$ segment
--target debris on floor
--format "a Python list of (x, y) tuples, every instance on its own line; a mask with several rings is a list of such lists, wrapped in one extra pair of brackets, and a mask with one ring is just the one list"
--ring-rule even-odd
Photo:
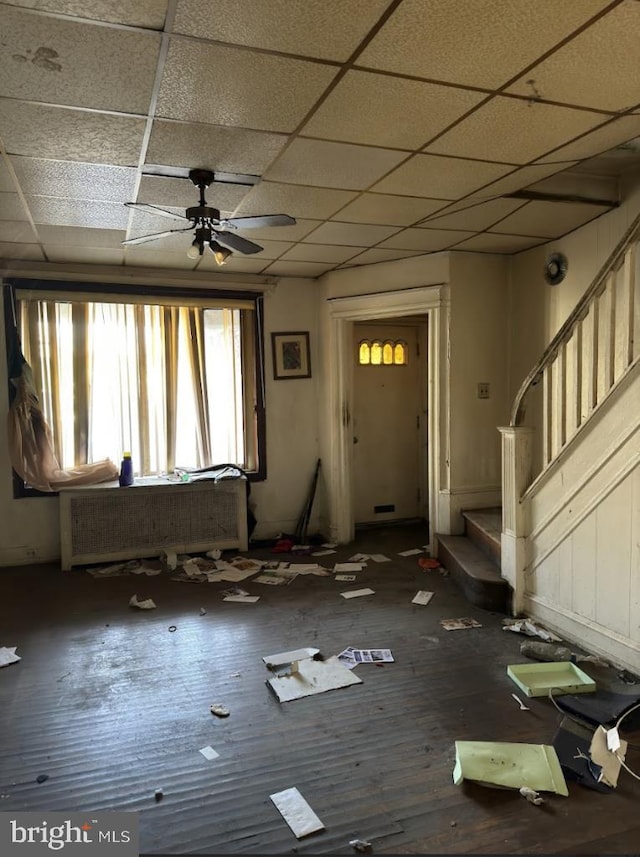
[(548, 791), (568, 797), (568, 790), (556, 752), (552, 746), (520, 743), (474, 741), (455, 741), (456, 760), (453, 775), (454, 784), (458, 785), (465, 779), (483, 784), (520, 790), (524, 786), (535, 791)]
[(202, 616), (206, 615), (206, 611), (207, 612), (205, 608), (201, 607), (199, 613), (200, 616)]
[(259, 596), (243, 595), (236, 595), (232, 594), (224, 597), (223, 600), (228, 602), (247, 603), (255, 603), (259, 600)]
[(511, 694), (511, 695), (515, 701), (519, 704), (520, 708), (520, 710), (525, 711), (530, 711), (531, 709), (525, 705), (519, 697), (514, 693)]
[(507, 674), (518, 687), (529, 697), (548, 696), (550, 692), (555, 696), (560, 694), (587, 693), (596, 691), (596, 684), (590, 677), (573, 663), (565, 661), (557, 662), (514, 664), (507, 666)]
[(622, 764), (625, 760), (627, 746), (627, 742), (619, 737), (616, 729), (607, 730), (600, 724), (593, 734), (589, 750), (592, 762), (601, 768), (597, 781), (616, 789)]
[(405, 557), (417, 555), (421, 554), (424, 552), (422, 548), (415, 548), (399, 552), (398, 555)]
[(395, 662), (392, 653), (390, 649), (359, 649), (352, 647), (348, 647), (336, 656), (339, 661), (350, 669), (352, 669), (359, 664), (370, 663), (390, 663)]
[(311, 555), (314, 556), (323, 556), (333, 554), (337, 551), (333, 548), (326, 548), (321, 550), (312, 552)]
[(227, 707), (219, 703), (215, 703), (210, 706), (210, 712), (214, 715), (221, 718), (225, 718), (230, 715), (230, 711)]
[(344, 666), (337, 657), (321, 661), (315, 659), (314, 655), (303, 657), (297, 657), (309, 650), (302, 649), (291, 652), (263, 657), (264, 663), (275, 667), (274, 660), (280, 661), (280, 666), (285, 667), (290, 666), (283, 675), (276, 675), (265, 682), (272, 689), (281, 703), (363, 682)]
[(49, 775), (45, 774), (42, 774), (37, 776), (36, 781), (39, 785), (45, 782), (49, 779)]
[(349, 845), (356, 851), (362, 853), (367, 853), (372, 851), (372, 846), (371, 842), (365, 840), (357, 839), (353, 839), (355, 840), (350, 840)]
[(16, 655), (17, 646), (15, 647), (0, 647), (0, 667), (6, 666), (12, 663), (20, 661), (21, 657)]
[(343, 598), (348, 599), (375, 594), (375, 591), (369, 588), (361, 588), (363, 589), (353, 590), (342, 592), (340, 594)]
[(211, 761), (219, 757), (219, 753), (218, 753), (209, 745), (208, 745), (198, 750), (207, 760)]
[(506, 618), (502, 622), (503, 626), (503, 630), (524, 634), (528, 636), (536, 636), (546, 642), (562, 642), (562, 639), (552, 632), (544, 628), (532, 619), (523, 618), (517, 619)]
[(348, 562), (350, 562), (366, 564), (370, 557), (368, 554), (361, 553), (357, 553), (352, 556), (348, 558)]
[(429, 557), (423, 557), (421, 556), (418, 560), (418, 565), (422, 568), (426, 570), (430, 570), (437, 569), (441, 567), (441, 563), (437, 559)]
[(520, 653), (525, 656), (540, 661), (550, 662), (571, 661), (573, 656), (571, 650), (566, 647), (551, 643), (535, 641), (525, 641), (520, 646)]
[(638, 683), (638, 679), (633, 675), (626, 670), (623, 670), (616, 675), (624, 684), (631, 685)]
[(334, 573), (343, 573), (358, 572), (363, 570), (364, 568), (363, 564), (359, 562), (342, 562), (335, 564), (333, 569)]
[(600, 780), (601, 768), (592, 761), (590, 753), (590, 747), (593, 736), (593, 729), (571, 717), (563, 717), (554, 737), (553, 745), (566, 778), (577, 782), (583, 786), (604, 793), (612, 793), (612, 787)]
[(154, 793), (154, 797), (156, 802), (160, 802), (163, 798), (164, 797), (164, 793), (162, 788), (157, 788)]
[(337, 581), (349, 582), (353, 582), (357, 579), (356, 575), (352, 574), (337, 574), (334, 579)]
[(522, 787), (518, 790), (522, 796), (526, 798), (526, 800), (533, 804), (537, 806), (545, 803), (544, 798), (541, 797), (538, 792), (530, 788), (526, 787)]
[(304, 647), (295, 650), (291, 650), (262, 657), (262, 659), (265, 665), (268, 669), (273, 671), (276, 667), (281, 667), (295, 664), (302, 659), (314, 658), (321, 653), (318, 648), (312, 647)]
[(368, 557), (374, 562), (379, 563), (391, 562), (390, 558), (383, 554), (373, 554)]
[(434, 595), (434, 592), (419, 590), (414, 597), (411, 602), (412, 603), (425, 606), (429, 604)]
[(441, 626), (447, 631), (483, 627), (476, 619), (469, 617), (462, 617), (464, 618), (452, 619), (444, 619), (440, 621)]
[(269, 796), (272, 801), (294, 834), (298, 839), (324, 829), (324, 825), (301, 794), (297, 788), (293, 787), (273, 794)]
[(150, 598), (139, 600), (137, 594), (134, 594), (131, 598), (129, 602), (129, 606), (144, 610), (155, 609), (157, 606), (154, 601)]

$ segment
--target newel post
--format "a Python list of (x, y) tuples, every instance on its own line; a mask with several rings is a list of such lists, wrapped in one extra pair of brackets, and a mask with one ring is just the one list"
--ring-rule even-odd
[(501, 559), (502, 575), (510, 584), (512, 591), (512, 614), (519, 615), (524, 609), (525, 582), (524, 573), (526, 563), (525, 546), (529, 530), (528, 509), (521, 499), (532, 478), (532, 450), (533, 428), (508, 426), (499, 428), (502, 438), (502, 514)]

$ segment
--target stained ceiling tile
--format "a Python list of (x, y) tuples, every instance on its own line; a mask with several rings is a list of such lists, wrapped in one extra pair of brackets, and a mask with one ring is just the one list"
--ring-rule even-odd
[(11, 0), (11, 5), (42, 11), (56, 13), (83, 18), (155, 29), (163, 29), (167, 4), (167, 0), (112, 0)]
[(217, 171), (260, 176), (289, 140), (287, 135), (253, 131), (243, 128), (156, 120), (153, 125), (146, 157), (146, 163), (177, 166), (186, 168), (203, 167)]
[(335, 67), (307, 61), (265, 54), (218, 45), (203, 44), (175, 38), (171, 41), (159, 95), (156, 116), (163, 118), (172, 118), (218, 125), (242, 126), (259, 130), (290, 132), (297, 126), (337, 73)]
[(114, 249), (76, 246), (60, 244), (50, 245), (45, 243), (44, 249), (49, 261), (57, 263), (78, 263), (112, 265), (122, 265), (124, 257), (124, 249)]
[(640, 135), (640, 115), (628, 115), (615, 120), (602, 127), (588, 133), (578, 140), (560, 148), (539, 160), (542, 162), (567, 161), (567, 159), (590, 158), (629, 141)]
[(331, 264), (297, 261), (287, 261), (279, 260), (270, 264), (263, 272), (266, 276), (293, 276), (315, 278), (320, 276), (336, 266)]
[(1, 98), (0, 103), (0, 132), (8, 153), (33, 157), (122, 165), (137, 166), (145, 127), (145, 119), (78, 110)]
[(44, 261), (45, 259), (43, 252), (40, 246), (36, 244), (12, 243), (0, 243), (0, 259), (11, 260)]
[(606, 212), (611, 210), (610, 207), (579, 203), (536, 201), (532, 201), (507, 217), (494, 227), (492, 231), (506, 234), (536, 236), (550, 238), (559, 237), (573, 230)]
[(601, 114), (518, 99), (497, 96), (427, 147), (427, 151), (461, 157), (474, 157), (480, 151), (485, 159), (516, 164), (524, 164), (541, 157), (549, 151), (605, 121), (607, 117)]
[(337, 85), (302, 129), (301, 133), (306, 136), (414, 150), (420, 148), (487, 96), (482, 93), (368, 72), (351, 70)]
[(357, 60), (358, 66), (367, 66), (422, 77), (493, 89), (502, 85), (608, 5), (609, 0), (583, 0), (579, 3), (559, 3), (555, 0), (537, 0), (533, 2), (515, 2), (511, 0), (464, 0), (404, 0)]
[(47, 246), (64, 245), (83, 248), (104, 249), (121, 249), (121, 242), (126, 236), (125, 230), (117, 230), (63, 226), (40, 224), (38, 228), (38, 234), (42, 242)]
[(235, 0), (217, 0), (210, 14), (203, 14), (201, 0), (179, 0), (173, 31), (194, 36), (269, 50), (340, 61), (348, 58), (387, 7), (389, 0), (323, 0), (263, 0), (259, 3), (239, 3)]
[(328, 218), (356, 196), (356, 192), (350, 191), (285, 184), (263, 181), (252, 189), (242, 202), (237, 213), (252, 216), (273, 213), (284, 213), (294, 217), (321, 220)]
[(217, 264), (212, 254), (207, 256), (203, 256), (197, 266), (197, 271), (211, 271), (219, 273), (221, 276), (228, 272), (232, 272), (254, 274), (259, 274), (269, 264), (269, 260), (262, 257), (248, 256), (239, 254), (235, 254), (228, 259), (222, 267)]
[(29, 222), (23, 221), (0, 220), (0, 242), (33, 243), (37, 242), (38, 238), (35, 234)]
[(351, 258), (356, 254), (367, 248), (363, 247), (320, 245), (301, 243), (284, 253), (281, 258), (286, 261), (300, 261), (323, 262), (338, 264), (342, 263)]
[(40, 196), (29, 196), (26, 201), (36, 224), (47, 224), (63, 226), (92, 227), (96, 228), (126, 230), (128, 219), (128, 211), (123, 205), (104, 201), (82, 201)]
[(149, 106), (161, 38), (156, 33), (113, 29), (104, 26), (43, 16), (3, 5), (0, 9), (0, 27), (3, 37), (0, 47), (0, 78), (2, 82), (2, 95), (13, 98), (134, 113), (144, 113)]
[(547, 240), (528, 237), (508, 235), (501, 235), (490, 233), (482, 233), (466, 240), (456, 246), (455, 251), (459, 251), (463, 250), (475, 252), (482, 252), (504, 254), (517, 253), (543, 243)]
[(18, 194), (7, 192), (0, 192), (0, 220), (24, 220), (26, 216), (26, 212)]
[(504, 177), (482, 187), (469, 195), (468, 200), (461, 203), (462, 207), (466, 207), (466, 202), (478, 199), (489, 199), (519, 191), (547, 177), (574, 166), (575, 162), (534, 165), (523, 167)]
[(464, 195), (471, 192), (512, 171), (511, 166), (422, 154), (417, 154), (371, 188), (374, 192), (406, 195), (410, 196), (423, 195), (430, 198), (455, 200)]
[(425, 252), (435, 252), (452, 246), (472, 236), (474, 232), (466, 231), (418, 228), (408, 228), (386, 240), (379, 245), (383, 248), (391, 248), (407, 250), (419, 250)]
[[(176, 209), (178, 214), (183, 215), (187, 207), (197, 206), (199, 201), (199, 191), (189, 179), (160, 177), (156, 176), (143, 176), (140, 184), (137, 201)], [(221, 212), (232, 212), (251, 189), (250, 186), (219, 182), (215, 182), (204, 192), (209, 206), (217, 208)]]
[(100, 200), (123, 203), (132, 198), (136, 180), (136, 171), (130, 168), (66, 161), (61, 161), (17, 156), (13, 156), (11, 160), (22, 190), (26, 194), (78, 200)]
[(161, 267), (171, 269), (181, 269), (192, 270), (195, 266), (196, 262), (187, 256), (186, 252), (184, 253), (167, 250), (135, 246), (130, 246), (125, 249), (124, 256), (124, 262), (125, 266)]
[(397, 227), (382, 226), (378, 225), (345, 223), (336, 221), (332, 221), (322, 224), (305, 238), (305, 243), (314, 243), (332, 245), (347, 245), (355, 247), (371, 246), (397, 232)]
[(638, 34), (640, 30), (640, 4), (627, 0), (611, 10), (593, 25), (531, 69), (507, 91), (529, 95), (531, 86), (526, 81), (533, 80), (537, 92), (541, 98), (614, 112), (628, 109), (640, 103), (640, 55), (638, 51)]
[(389, 225), (408, 226), (413, 224), (447, 205), (447, 201), (372, 193), (364, 193), (339, 211), (333, 218), (346, 222), (354, 222)]
[(392, 249), (384, 249), (376, 247), (366, 250), (340, 267), (351, 267), (359, 265), (372, 264), (400, 259), (407, 258), (423, 254), (411, 251)]
[(448, 229), (457, 229), (479, 231), (484, 230), (526, 203), (522, 200), (498, 198), (487, 202), (478, 204), (461, 211), (433, 217), (428, 219), (423, 225), (427, 225), (431, 228)]
[(392, 150), (300, 138), (294, 141), (273, 166), (269, 168), (265, 174), (266, 180), (326, 187), (331, 187), (347, 189), (364, 189), (370, 185), (406, 158), (406, 153)]

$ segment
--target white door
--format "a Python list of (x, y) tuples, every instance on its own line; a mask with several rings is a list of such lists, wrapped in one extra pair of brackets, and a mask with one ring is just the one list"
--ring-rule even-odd
[[(422, 517), (420, 490), (422, 480), (420, 455), (421, 441), (421, 370), (418, 349), (420, 326), (416, 324), (354, 323), (353, 441), (353, 484), (354, 520), (356, 524)], [(369, 349), (369, 363), (362, 363), (361, 348), (363, 344), (365, 360)], [(397, 361), (404, 350), (406, 363)], [(393, 362), (385, 362), (389, 357), (391, 344)]]

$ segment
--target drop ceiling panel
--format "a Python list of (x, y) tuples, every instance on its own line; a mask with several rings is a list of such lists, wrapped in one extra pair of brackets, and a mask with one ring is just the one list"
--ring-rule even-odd
[(414, 150), (421, 147), (486, 97), (483, 93), (360, 71), (349, 71), (302, 129), (301, 134), (329, 139)]
[(232, 272), (254, 274), (260, 274), (270, 261), (263, 258), (257, 258), (254, 256), (234, 255), (228, 259), (222, 267), (217, 264), (212, 254), (210, 254), (201, 258), (197, 266), (196, 270), (201, 271), (211, 271), (223, 275), (228, 272)]
[[(310, 220), (302, 218), (298, 218), (295, 224), (289, 226), (267, 227), (255, 229), (251, 229), (245, 233), (250, 235), (251, 239), (260, 243), (264, 240), (269, 240), (273, 239), (294, 242), (301, 240), (322, 222), (319, 220)], [(284, 212), (270, 210), (268, 213), (274, 213), (276, 214)]]
[(108, 202), (84, 201), (38, 196), (29, 196), (26, 200), (31, 213), (36, 223), (67, 226), (88, 227), (123, 230), (127, 228), (128, 212), (124, 205)]
[[(141, 181), (138, 193), (137, 201), (176, 209), (178, 214), (183, 215), (187, 207), (197, 206), (199, 201), (199, 191), (189, 179), (160, 177), (154, 176), (144, 176)], [(232, 212), (252, 188), (248, 186), (219, 182), (214, 182), (206, 191), (205, 195), (208, 204), (222, 212)], [(165, 224), (171, 222), (165, 218)]]
[(254, 175), (262, 175), (266, 168), (287, 143), (288, 135), (253, 131), (242, 128), (156, 120), (153, 125), (146, 157), (146, 163), (177, 166), (187, 168), (204, 167), (220, 172)]
[(430, 218), (422, 225), (427, 225), (431, 228), (468, 230), (479, 231), (486, 229), (526, 203), (522, 200), (508, 199), (498, 199), (478, 204), (461, 211)]
[(217, 0), (210, 14), (203, 15), (202, 4), (199, 0), (178, 0), (174, 31), (204, 38), (282, 52), (340, 61), (347, 59), (388, 5), (389, 0), (330, 0), (262, 0), (258, 3), (239, 3), (235, 0)]
[(25, 221), (0, 220), (0, 242), (5, 243), (9, 242), (24, 243), (36, 243), (38, 239), (29, 223)]
[(322, 224), (305, 238), (305, 243), (313, 243), (335, 245), (347, 245), (355, 247), (371, 246), (385, 239), (397, 231), (397, 227), (391, 227), (375, 225), (346, 223), (333, 221)]
[(322, 263), (285, 261), (280, 260), (272, 263), (264, 269), (263, 273), (268, 276), (294, 276), (315, 278), (320, 276), (333, 268), (335, 265)]
[(498, 96), (490, 101), (427, 147), (427, 151), (461, 157), (475, 157), (480, 150), (486, 159), (517, 164), (524, 164), (541, 157), (550, 150), (569, 141), (579, 134), (600, 124), (608, 118), (601, 114)]
[(14, 98), (135, 113), (145, 113), (149, 106), (161, 38), (155, 33), (112, 29), (108, 27), (39, 15), (0, 5), (0, 30), (3, 35), (0, 47), (0, 77), (3, 95)]
[(447, 202), (443, 200), (435, 200), (380, 194), (364, 193), (332, 217), (341, 221), (403, 226), (411, 225), (421, 220), (430, 214), (446, 206)]
[(134, 247), (127, 247), (124, 254), (124, 265), (129, 266), (158, 267), (172, 269), (192, 270), (195, 266), (196, 262), (188, 257), (186, 253), (176, 252), (156, 248), (132, 246)]
[(589, 204), (541, 201), (532, 201), (503, 220), (493, 228), (493, 231), (515, 235), (537, 236), (550, 238), (559, 237), (571, 231), (610, 210), (610, 207)]
[(468, 250), (467, 251), (506, 254), (517, 253), (543, 243), (548, 239), (539, 239), (528, 237), (482, 233), (466, 240), (456, 246), (456, 251)]
[(175, 38), (171, 41), (158, 100), (157, 116), (218, 125), (242, 126), (259, 130), (290, 132), (297, 126), (336, 74), (336, 67), (295, 59), (253, 52), (224, 46), (203, 44)]
[[(264, 264), (269, 260), (278, 259), (295, 245), (291, 242), (275, 240), (265, 240), (255, 241), (255, 237), (252, 230), (239, 230), (237, 234), (239, 234), (246, 239), (259, 244), (263, 249), (259, 252), (254, 254), (250, 254), (253, 258), (264, 260)], [(245, 255), (240, 253), (234, 252), (234, 257)], [(273, 236), (275, 237), (277, 230), (273, 230)]]
[(529, 94), (527, 80), (532, 79), (541, 98), (614, 112), (628, 109), (640, 103), (640, 54), (638, 50), (638, 34), (640, 30), (640, 3), (626, 0), (573, 40), (523, 75), (509, 90), (521, 94)]
[(366, 188), (392, 169), (407, 157), (406, 153), (393, 150), (308, 139), (297, 138), (265, 174), (266, 180), (298, 184), (358, 190)]
[(539, 160), (543, 162), (567, 161), (567, 159), (590, 158), (598, 154), (628, 141), (640, 135), (640, 115), (628, 115), (617, 119), (602, 127), (588, 133), (578, 140), (560, 148)]
[(125, 230), (115, 230), (51, 225), (41, 224), (38, 228), (38, 234), (42, 243), (48, 246), (64, 245), (83, 248), (104, 249), (121, 249), (121, 242), (126, 236)]
[(530, 2), (507, 0), (464, 0), (404, 0), (378, 34), (358, 58), (358, 65), (365, 66), (428, 78), (493, 89), (500, 86), (608, 5), (608, 0), (583, 0), (579, 3), (559, 3), (555, 0), (537, 0)]
[(435, 252), (452, 246), (472, 236), (473, 232), (465, 231), (417, 228), (408, 228), (386, 240), (379, 245), (384, 248), (393, 248), (407, 250), (419, 250), (425, 252)]
[(285, 261), (297, 261), (328, 262), (334, 264), (340, 264), (351, 258), (357, 253), (361, 252), (366, 247), (340, 246), (320, 245), (308, 244), (299, 244), (286, 252), (281, 258)]
[(15, 192), (16, 188), (10, 173), (4, 161), (0, 157), (0, 192)]
[(36, 244), (26, 244), (0, 243), (0, 259), (24, 260), (31, 261), (44, 261), (45, 259), (43, 252), (40, 246)]
[(321, 188), (316, 188), (270, 182), (261, 182), (248, 193), (239, 208), (237, 214), (250, 215), (260, 215), (268, 213), (285, 213), (295, 217), (323, 220), (331, 216), (356, 196), (356, 192)]
[(416, 194), (431, 198), (454, 200), (483, 186), (512, 171), (513, 167), (476, 161), (434, 156), (426, 154), (417, 154), (371, 188), (375, 192), (415, 196)]
[(162, 29), (166, 14), (167, 0), (113, 0), (11, 0), (11, 5), (32, 9), (108, 22), (144, 27), (151, 29)]
[(0, 220), (24, 220), (26, 216), (25, 209), (17, 193), (4, 192), (0, 192)]
[(1, 98), (0, 103), (0, 133), (8, 153), (33, 157), (130, 166), (137, 166), (145, 127), (145, 119), (76, 110)]
[(406, 258), (422, 254), (412, 251), (389, 249), (374, 248), (366, 250), (340, 267), (352, 267), (357, 265), (372, 264)]
[(60, 244), (50, 245), (45, 243), (44, 250), (50, 262), (61, 263), (65, 262), (72, 263), (100, 264), (109, 265), (122, 265), (124, 257), (124, 250), (77, 246)]
[(13, 156), (11, 160), (21, 187), (25, 194), (79, 200), (100, 200), (123, 203), (133, 197), (136, 180), (136, 171), (130, 168), (75, 162)]
[(515, 192), (528, 187), (544, 178), (555, 174), (574, 165), (575, 162), (560, 164), (548, 164), (528, 166), (515, 170), (509, 175), (489, 184), (470, 194), (469, 200), (478, 199), (488, 199)]

